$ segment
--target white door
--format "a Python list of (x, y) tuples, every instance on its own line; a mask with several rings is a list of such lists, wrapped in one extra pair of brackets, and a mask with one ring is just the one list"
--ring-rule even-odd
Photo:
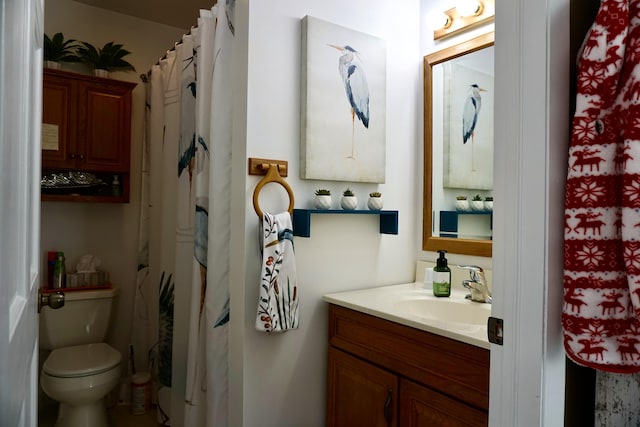
[(36, 300), (38, 287), (40, 203), (39, 199), (41, 102), (43, 22), (43, 0), (0, 0), (0, 426), (37, 426), (38, 324)]
[(490, 427), (527, 426), (563, 426), (565, 354), (564, 356), (561, 328), (563, 264), (564, 198), (564, 181), (566, 173), (569, 127), (569, 55), (569, 0), (512, 0), (496, 2), (496, 81), (500, 81), (500, 88), (496, 91), (495, 110), (496, 126), (494, 151), (495, 181), (494, 196), (506, 202), (494, 204), (493, 297), (492, 316), (504, 319), (504, 346), (493, 345), (491, 349), (490, 408)]

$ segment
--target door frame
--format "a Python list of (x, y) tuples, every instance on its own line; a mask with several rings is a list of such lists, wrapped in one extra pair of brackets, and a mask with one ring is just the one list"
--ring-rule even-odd
[(496, 3), (495, 49), (496, 55), (496, 90), (495, 117), (501, 119), (495, 133), (495, 195), (499, 201), (494, 212), (493, 276), (495, 282), (492, 315), (504, 319), (504, 346), (491, 345), (490, 409), (490, 426), (528, 425), (562, 425), (564, 420), (565, 357), (561, 332), (564, 213), (564, 188), (569, 140), (569, 35), (570, 17), (569, 0), (512, 0)]

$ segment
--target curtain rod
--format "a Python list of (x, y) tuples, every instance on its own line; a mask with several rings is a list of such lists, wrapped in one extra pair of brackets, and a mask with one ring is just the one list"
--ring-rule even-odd
[[(181, 39), (180, 41), (174, 43), (174, 46), (165, 53), (155, 64), (155, 65), (159, 65), (162, 60), (166, 59), (168, 53), (174, 51), (175, 51), (176, 46), (182, 44), (182, 43)], [(142, 82), (146, 83), (149, 81), (149, 77), (151, 73), (151, 69), (145, 74), (140, 74), (139, 78), (140, 78)], [(183, 37), (192, 35), (192, 31), (198, 28), (197, 25), (191, 27), (188, 33), (184, 34), (183, 33), (182, 39)]]

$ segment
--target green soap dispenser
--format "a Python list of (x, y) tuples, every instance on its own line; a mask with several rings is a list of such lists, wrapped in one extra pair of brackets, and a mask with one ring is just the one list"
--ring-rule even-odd
[(433, 280), (433, 294), (437, 297), (449, 297), (451, 292), (451, 271), (448, 266), (448, 262), (445, 256), (446, 251), (442, 250), (438, 250), (439, 256), (436, 262), (436, 267), (434, 267)]

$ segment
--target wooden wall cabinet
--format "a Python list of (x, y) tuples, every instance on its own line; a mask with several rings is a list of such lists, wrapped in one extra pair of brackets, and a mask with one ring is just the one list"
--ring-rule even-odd
[[(50, 69), (43, 69), (43, 131), (42, 164), (43, 173), (51, 171), (83, 171), (95, 173), (107, 177), (118, 174), (122, 185), (121, 196), (113, 197), (94, 195), (80, 197), (80, 201), (111, 201), (128, 202), (129, 188), (132, 91), (137, 84), (133, 83)], [(43, 195), (43, 200), (73, 200), (75, 196), (65, 195)]]
[(329, 338), (327, 400), (327, 427), (342, 427), (358, 425), (394, 427), (483, 426), (488, 426), (489, 369), (489, 351), (481, 348), (331, 304), (329, 308)]

